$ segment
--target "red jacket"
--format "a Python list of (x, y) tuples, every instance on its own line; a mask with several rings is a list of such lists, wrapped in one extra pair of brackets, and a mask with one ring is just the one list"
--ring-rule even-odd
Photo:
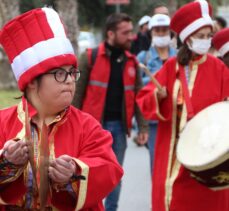
[[(83, 103), (82, 110), (94, 116), (97, 120), (101, 122), (103, 114), (106, 98), (106, 94), (108, 86), (110, 75), (110, 62), (107, 56), (105, 51), (105, 47), (104, 43), (99, 45), (96, 61), (91, 71), (89, 82), (87, 88), (85, 97)], [(133, 55), (126, 51), (125, 54), (127, 58), (124, 69), (123, 73), (124, 93), (125, 98), (126, 124), (128, 129), (132, 128), (131, 127), (131, 121), (134, 113), (135, 95), (135, 91), (136, 71), (137, 61)]]
[[(68, 154), (74, 158), (80, 170), (76, 173), (86, 177), (86, 180), (81, 180), (75, 184), (76, 189), (74, 189), (75, 192), (76, 202), (72, 202), (72, 196), (66, 191), (55, 192), (52, 188), (52, 193), (50, 194), (51, 206), (63, 211), (78, 210), (104, 210), (102, 203), (102, 200), (118, 183), (123, 174), (123, 170), (118, 163), (114, 154), (111, 148), (112, 140), (110, 133), (102, 129), (99, 123), (89, 115), (71, 106), (66, 111), (63, 117), (54, 123), (49, 134), (50, 156), (58, 157), (64, 154)], [(1, 150), (7, 140), (18, 138), (23, 139), (25, 135), (24, 119), (25, 113), (21, 102), (19, 105), (0, 111), (0, 148)], [(23, 203), (23, 198), (27, 190), (24, 179), (27, 169), (26, 167), (23, 173), (10, 178), (7, 182), (2, 179), (4, 175), (3, 169), (0, 169), (0, 204), (9, 204), (13, 205)], [(36, 110), (29, 105), (29, 113), (31, 117), (36, 114)]]
[[(141, 90), (137, 96), (138, 104), (146, 119), (155, 119), (159, 120), (155, 149), (155, 156), (153, 174), (153, 195), (152, 197), (153, 211), (218, 211), (229, 211), (229, 189), (214, 191), (199, 183), (191, 176), (189, 171), (184, 168), (177, 160), (176, 156), (177, 130), (178, 126), (176, 122), (178, 118), (177, 104), (181, 95), (183, 99), (183, 112), (180, 116), (180, 123), (186, 122), (191, 117), (207, 107), (224, 99), (229, 96), (229, 71), (221, 61), (210, 55), (199, 57), (199, 58), (192, 62), (192, 69), (190, 72), (190, 79), (188, 85), (185, 75), (185, 69), (181, 65), (177, 66), (177, 62), (176, 58), (172, 58), (167, 61), (156, 75), (157, 79), (161, 85), (166, 87), (168, 96), (159, 103), (156, 95), (157, 89), (151, 82)], [(179, 127), (185, 126), (179, 123)]]

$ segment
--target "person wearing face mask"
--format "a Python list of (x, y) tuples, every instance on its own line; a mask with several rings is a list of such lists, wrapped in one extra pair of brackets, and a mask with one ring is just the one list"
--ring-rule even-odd
[[(176, 50), (170, 46), (171, 39), (170, 35), (170, 31), (169, 27), (170, 23), (170, 17), (164, 14), (155, 14), (150, 20), (148, 26), (148, 28), (151, 34), (152, 39), (151, 46), (148, 51), (142, 51), (138, 54), (137, 58), (139, 62), (145, 64), (152, 74), (153, 74), (162, 67), (162, 66), (168, 59), (169, 58), (176, 55)], [(150, 121), (149, 124), (150, 129), (149, 131), (149, 135), (148, 146), (150, 154), (150, 160), (151, 174), (153, 168), (154, 146), (157, 128), (157, 121)], [(143, 73), (142, 78), (144, 85), (145, 85), (150, 81), (150, 77)]]
[(218, 52), (219, 52), (220, 58), (227, 66), (229, 69), (229, 27), (224, 29), (223, 29), (215, 34), (212, 40), (213, 44), (213, 45)]
[(189, 3), (178, 9), (171, 20), (170, 28), (176, 32), (182, 42), (182, 45), (178, 52), (177, 56), (169, 59), (157, 73), (155, 77), (159, 82), (163, 88), (159, 89), (152, 83), (147, 84), (137, 95), (137, 102), (145, 118), (150, 120), (155, 119), (159, 121), (158, 126), (155, 150), (153, 178), (153, 186), (152, 197), (153, 211), (164, 211), (169, 210), (184, 211), (201, 211), (205, 210), (212, 211), (229, 211), (229, 189), (214, 191), (201, 184), (191, 176), (189, 171), (178, 162), (176, 155), (176, 147), (180, 132), (191, 118), (200, 111), (213, 104), (225, 100), (229, 95), (229, 72), (226, 66), (218, 59), (207, 53), (210, 47), (212, 30), (212, 7), (206, 0), (199, 0)]

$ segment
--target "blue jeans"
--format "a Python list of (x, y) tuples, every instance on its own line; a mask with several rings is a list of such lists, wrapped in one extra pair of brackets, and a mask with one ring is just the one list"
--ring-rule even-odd
[(158, 123), (154, 121), (150, 121), (149, 124), (149, 133), (148, 146), (150, 155), (150, 159), (151, 175), (153, 171), (153, 169), (154, 156), (155, 142), (157, 129)]
[[(103, 128), (111, 132), (113, 139), (113, 141), (112, 148), (115, 154), (120, 165), (122, 166), (123, 164), (125, 152), (127, 146), (127, 142), (126, 135), (123, 125), (121, 121), (107, 121), (103, 123)], [(115, 188), (107, 197), (105, 200), (105, 210), (108, 211), (116, 211), (118, 206), (118, 202), (121, 188), (121, 181)]]

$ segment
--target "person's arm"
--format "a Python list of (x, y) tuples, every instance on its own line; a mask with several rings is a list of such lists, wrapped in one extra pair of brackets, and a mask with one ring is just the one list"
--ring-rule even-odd
[(80, 167), (75, 163), (74, 158), (68, 155), (64, 154), (55, 159), (50, 162), (49, 169), (50, 186), (51, 194), (50, 193), (51, 197), (52, 204), (54, 204), (58, 209), (63, 210), (72, 210), (76, 207), (79, 183), (78, 182), (80, 179), (86, 179), (83, 177), (81, 178), (81, 175), (79, 175), (79, 169)]
[[(81, 178), (73, 182), (70, 181), (71, 186), (58, 192), (56, 191), (52, 193), (53, 198), (52, 201), (54, 206), (61, 210), (66, 210), (66, 203), (70, 209), (70, 207), (74, 206), (74, 210), (78, 210), (95, 207), (105, 198), (120, 181), (123, 174), (123, 171), (121, 167), (118, 163), (115, 155), (111, 147), (112, 143), (112, 138), (111, 134), (107, 131), (102, 129), (101, 125), (93, 118), (90, 115), (84, 114), (86, 118), (83, 121), (82, 119), (83, 129), (81, 150), (79, 156), (71, 159), (75, 162), (77, 167), (76, 170), (75, 175)], [(73, 197), (69, 197), (73, 192), (70, 191), (74, 191)], [(61, 203), (64, 201), (65, 199), (65, 203)]]
[[(147, 60), (146, 62), (147, 58), (146, 59), (148, 52), (149, 51), (141, 51), (137, 56), (137, 58), (138, 62), (144, 64), (146, 67), (147, 65)], [(140, 69), (140, 77), (141, 75), (143, 85), (146, 85), (149, 81), (150, 80), (148, 76), (144, 73), (144, 71)]]
[(223, 80), (222, 85), (223, 83), (222, 90), (222, 97), (221, 95), (222, 100), (229, 100), (229, 69), (226, 65), (222, 64), (223, 73), (222, 76), (223, 76), (222, 79)]
[[(144, 118), (136, 102), (135, 103), (135, 115), (139, 130), (140, 133), (148, 133), (148, 123)], [(141, 73), (139, 67), (136, 72), (137, 74), (136, 73), (135, 89), (135, 93), (137, 94), (143, 86), (142, 84)]]
[[(27, 165), (16, 165), (8, 160), (5, 155), (6, 155), (6, 147), (7, 143), (3, 130), (3, 126), (2, 122), (1, 113), (0, 114), (0, 205), (8, 204), (13, 202), (17, 200), (25, 194), (26, 188), (24, 184), (24, 176), (23, 172), (26, 166)], [(10, 141), (13, 142), (13, 140)]]
[(86, 92), (86, 90), (88, 83), (90, 75), (90, 69), (88, 66), (88, 62), (87, 53), (85, 52), (86, 53), (82, 54), (79, 60), (79, 64), (80, 76), (79, 80), (76, 83), (76, 90), (74, 98), (72, 103), (76, 108), (81, 109), (83, 104), (83, 100), (85, 96)]
[[(169, 66), (172, 70), (173, 66), (175, 67), (174, 62), (170, 62), (166, 64), (157, 72), (157, 73), (155, 77), (164, 89), (161, 91), (151, 82), (150, 82), (138, 92), (136, 99), (136, 101), (145, 119), (150, 120), (156, 120), (165, 121), (169, 119), (170, 117), (170, 113), (171, 101), (172, 97), (171, 94), (168, 89), (168, 82)], [(172, 77), (171, 75), (170, 78)]]
[(7, 160), (4, 155), (4, 153), (1, 153), (0, 156), (0, 187), (6, 185), (6, 184), (14, 181), (18, 179), (18, 177), (22, 174), (25, 167), (20, 165), (15, 165)]

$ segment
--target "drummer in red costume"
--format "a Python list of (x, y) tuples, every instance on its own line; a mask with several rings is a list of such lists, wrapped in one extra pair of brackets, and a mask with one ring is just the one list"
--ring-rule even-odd
[(216, 33), (214, 36), (212, 41), (214, 46), (219, 52), (220, 56), (223, 61), (227, 66), (229, 69), (229, 27), (224, 29), (223, 29)]
[[(111, 148), (112, 140), (110, 133), (102, 129), (99, 123), (91, 116), (71, 106), (72, 101), (75, 90), (75, 82), (79, 77), (76, 58), (71, 44), (65, 33), (65, 29), (57, 13), (51, 8), (34, 9), (12, 20), (3, 27), (0, 36), (0, 41), (7, 54), (19, 87), (23, 94), (22, 101), (18, 105), (0, 111), (0, 202), (2, 210), (59, 210), (63, 211), (80, 210), (104, 210), (102, 200), (119, 182), (123, 172)], [(31, 151), (34, 156), (28, 161)], [(29, 138), (31, 142), (25, 142)], [(29, 118), (25, 118), (28, 113)]]
[(176, 145), (179, 137), (179, 133), (184, 127), (187, 121), (193, 117), (198, 112), (214, 103), (224, 100), (229, 94), (229, 72), (225, 65), (218, 59), (213, 57), (207, 53), (211, 45), (212, 21), (211, 17), (212, 9), (210, 5), (205, 0), (201, 0), (186, 4), (175, 13), (171, 21), (171, 29), (177, 33), (183, 44), (179, 50), (177, 57), (171, 59), (167, 61), (158, 73), (156, 77), (163, 87), (160, 91), (151, 82), (140, 91), (137, 97), (137, 101), (140, 108), (144, 115), (148, 119), (158, 119), (159, 121), (155, 153), (155, 159), (153, 177), (153, 194), (152, 199), (153, 207), (153, 211), (229, 211), (229, 190), (214, 191), (199, 183), (190, 176), (190, 172), (183, 167), (177, 160), (176, 153)]

